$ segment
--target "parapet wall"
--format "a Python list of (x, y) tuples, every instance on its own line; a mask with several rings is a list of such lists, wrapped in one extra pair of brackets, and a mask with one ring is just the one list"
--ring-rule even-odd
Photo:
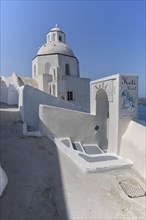
[(20, 112), (23, 122), (24, 122), (30, 126), (31, 126), (36, 130), (38, 130), (39, 126), (39, 104), (44, 104), (48, 105), (55, 106), (62, 108), (72, 109), (82, 111), (78, 107), (73, 104), (55, 97), (41, 91), (30, 86), (26, 85), (25, 86), (20, 88), (19, 91), (19, 108)]
[(8, 78), (2, 77), (0, 80), (0, 102), (5, 103), (9, 105), (18, 105), (18, 92), (17, 88), (18, 86), (17, 81), (16, 74), (13, 73), (11, 77), (6, 77)]
[(144, 178), (145, 178), (146, 164), (145, 165), (146, 159), (146, 126), (145, 126), (134, 121), (131, 121), (126, 131), (122, 137), (120, 149), (120, 156), (125, 157), (123, 158), (128, 158), (133, 161), (136, 171)]
[[(66, 137), (70, 137), (70, 138), (73, 142), (75, 141), (79, 141), (83, 144), (99, 144), (100, 147), (104, 146), (107, 138), (106, 135), (105, 129), (106, 125), (104, 124), (99, 123), (96, 116), (87, 113), (75, 111), (73, 110), (63, 109), (55, 107), (50, 106), (40, 105), (39, 109), (40, 127), (40, 132), (46, 135), (52, 135), (58, 138)], [(95, 129), (95, 128), (98, 124), (99, 128), (100, 129)]]

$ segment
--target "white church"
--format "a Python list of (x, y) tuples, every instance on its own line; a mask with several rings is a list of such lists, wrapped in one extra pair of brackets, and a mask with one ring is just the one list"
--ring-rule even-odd
[(89, 109), (89, 105), (90, 83), (90, 79), (80, 78), (79, 66), (79, 62), (77, 58), (74, 54), (72, 50), (66, 43), (66, 37), (64, 32), (57, 27), (51, 29), (47, 35), (46, 42), (39, 50), (32, 62), (32, 77), (36, 80), (39, 89), (49, 94), (74, 103), (79, 105), (85, 109)]

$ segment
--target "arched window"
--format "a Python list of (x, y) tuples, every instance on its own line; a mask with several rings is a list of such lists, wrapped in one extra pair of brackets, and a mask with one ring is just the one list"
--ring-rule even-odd
[(54, 67), (53, 74), (53, 79), (56, 80), (57, 80), (57, 76), (56, 69)]
[(59, 36), (59, 41), (62, 42), (62, 36)]
[(65, 75), (70, 75), (70, 68), (69, 64), (65, 64)]

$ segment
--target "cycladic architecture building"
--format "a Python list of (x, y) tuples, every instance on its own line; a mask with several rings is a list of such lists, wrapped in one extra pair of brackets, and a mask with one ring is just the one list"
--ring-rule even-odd
[(84, 111), (89, 111), (90, 95), (90, 79), (84, 78), (80, 78), (79, 63), (78, 59), (74, 54), (72, 50), (66, 43), (66, 38), (65, 33), (57, 27), (51, 29), (47, 35), (46, 43), (41, 47), (32, 62), (32, 78), (36, 80), (38, 84), (38, 88), (43, 91), (49, 94), (74, 103), (75, 104), (80, 106)]
[[(39, 50), (32, 62), (32, 78), (17, 77), (14, 72), (11, 77), (5, 78), (1, 78), (1, 94), (0, 101), (9, 104), (18, 104), (18, 106), (25, 129), (25, 135), (30, 132), (26, 129), (31, 127), (33, 131), (30, 135), (38, 134), (36, 131), (51, 138), (59, 148), (64, 149), (65, 154), (69, 155), (85, 172), (94, 172), (107, 169), (111, 169), (124, 166), (130, 166), (133, 162), (137, 171), (145, 178), (145, 172), (144, 168), (145, 160), (145, 126), (137, 122), (138, 100), (138, 76), (130, 74), (115, 74), (111, 76), (93, 81), (80, 77), (78, 60), (71, 49), (66, 44), (65, 34), (58, 27), (54, 27), (47, 35), (47, 42)], [(126, 160), (127, 157), (131, 160)]]

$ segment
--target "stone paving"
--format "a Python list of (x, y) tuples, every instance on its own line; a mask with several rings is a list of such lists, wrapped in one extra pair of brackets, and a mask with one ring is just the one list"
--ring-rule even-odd
[(85, 220), (90, 219), (116, 219), (114, 220), (131, 219), (144, 220), (146, 208), (145, 205), (145, 196), (137, 198), (129, 198), (122, 189), (119, 183), (121, 180), (130, 179), (134, 179), (144, 188), (144, 180), (132, 169), (121, 169), (95, 174), (88, 174), (82, 173), (68, 157), (57, 149), (53, 142), (45, 137), (27, 137), (22, 134), (22, 122), (18, 111), (15, 106), (10, 107), (1, 104), (0, 114), (1, 126), (0, 149), (1, 156), (0, 158), (0, 162), (8, 177), (8, 184), (0, 199), (1, 213), (0, 214), (1, 220), (33, 220), (74, 219), (78, 220), (81, 219)]

